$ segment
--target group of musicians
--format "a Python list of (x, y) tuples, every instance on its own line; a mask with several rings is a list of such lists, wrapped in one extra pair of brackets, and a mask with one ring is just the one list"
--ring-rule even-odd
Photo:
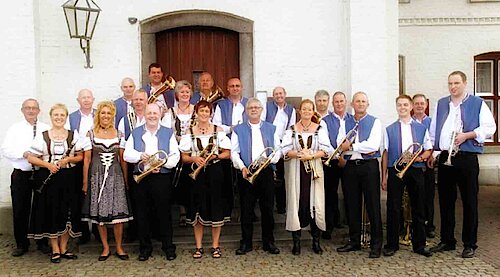
[[(124, 95), (113, 102), (103, 101), (93, 110), (94, 97), (89, 89), (80, 91), (77, 100), (81, 108), (70, 115), (63, 104), (55, 104), (50, 111), (51, 126), (38, 121), (39, 105), (35, 99), (24, 100), (21, 110), (25, 119), (9, 128), (1, 148), (3, 156), (11, 161), (14, 168), (11, 179), (14, 231), (17, 247), (11, 255), (20, 256), (29, 250), (29, 238), (37, 239), (38, 249), (51, 254), (51, 262), (77, 258), (68, 248), (69, 237), (89, 236), (89, 226), (80, 220), (91, 221), (97, 229), (104, 248), (98, 261), (105, 261), (111, 253), (107, 240), (106, 226), (113, 225), (117, 257), (125, 261), (129, 256), (122, 247), (123, 223), (128, 223), (128, 234), (140, 239), (139, 261), (147, 261), (152, 253), (152, 236), (160, 240), (167, 260), (175, 260), (176, 252), (172, 237), (171, 206), (174, 202), (181, 206), (181, 221), (193, 226), (196, 247), (192, 255), (197, 260), (205, 254), (202, 243), (204, 226), (212, 229), (211, 257), (222, 257), (219, 241), (222, 227), (230, 218), (234, 200), (233, 184), (238, 185), (242, 237), (235, 255), (243, 255), (253, 250), (254, 207), (259, 202), (263, 250), (271, 254), (280, 254), (273, 237), (275, 200), (277, 212), (286, 215), (286, 229), (292, 234), (294, 255), (301, 254), (300, 239), (302, 229), (310, 230), (313, 253), (321, 254), (320, 238), (331, 239), (333, 228), (342, 228), (337, 185), (342, 185), (349, 239), (337, 252), (360, 251), (364, 234), (362, 213), (366, 213), (369, 220), (369, 257), (392, 256), (399, 248), (403, 191), (408, 191), (411, 213), (411, 244), (415, 253), (428, 257), (434, 252), (456, 250), (454, 211), (458, 184), (464, 209), (462, 258), (473, 257), (477, 248), (478, 206), (477, 202), (479, 169), (477, 155), (483, 152), (483, 142), (496, 131), (494, 118), (483, 100), (466, 92), (467, 79), (464, 73), (455, 70), (448, 77), (449, 95), (438, 100), (432, 119), (425, 115), (427, 100), (424, 94), (398, 96), (395, 101), (398, 119), (383, 130), (380, 120), (368, 113), (369, 101), (366, 92), (354, 92), (351, 103), (353, 114), (346, 113), (348, 101), (344, 92), (335, 92), (332, 97), (333, 112), (329, 112), (330, 94), (323, 90), (317, 91), (314, 101), (306, 99), (300, 103), (297, 121), (295, 108), (286, 102), (286, 90), (282, 87), (275, 87), (272, 101), (263, 104), (257, 99), (243, 97), (241, 79), (229, 78), (226, 93), (216, 86), (211, 75), (205, 71), (199, 78), (200, 91), (194, 92), (190, 82), (165, 78), (161, 64), (154, 63), (149, 66), (149, 83), (142, 89), (136, 89), (133, 79), (125, 78), (120, 85)], [(430, 249), (426, 249), (426, 237), (434, 237), (433, 210), (434, 188), (434, 164), (438, 167), (438, 189), (441, 218), (441, 242)], [(387, 191), (387, 242), (383, 248), (380, 188)]]

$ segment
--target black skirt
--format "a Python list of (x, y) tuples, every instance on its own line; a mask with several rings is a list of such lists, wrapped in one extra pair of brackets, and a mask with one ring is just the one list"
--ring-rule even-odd
[[(53, 174), (51, 178), (45, 185), (41, 193), (35, 192), (32, 208), (28, 238), (38, 239), (47, 238), (57, 238), (67, 232), (73, 238), (81, 236), (81, 232), (78, 229), (80, 218), (77, 218), (78, 212), (78, 195), (75, 189), (75, 170), (71, 168), (59, 170), (56, 174)], [(43, 182), (49, 175), (49, 170), (44, 168), (37, 171), (34, 178), (39, 188)]]

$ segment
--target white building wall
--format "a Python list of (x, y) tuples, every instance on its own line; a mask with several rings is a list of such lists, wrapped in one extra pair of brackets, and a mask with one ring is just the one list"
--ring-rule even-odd
[[(417, 92), (422, 92), (429, 96), (431, 105), (430, 109), (432, 114), (438, 99), (449, 94), (447, 86), (447, 77), (450, 72), (457, 70), (463, 71), (468, 77), (468, 91), (473, 92), (474, 78), (474, 56), (487, 52), (500, 51), (500, 3), (476, 3), (472, 4), (467, 1), (442, 0), (442, 1), (424, 0), (420, 1), (413, 1), (409, 4), (400, 4), (399, 53), (405, 57), (406, 92), (411, 95)], [(480, 184), (500, 184), (500, 154), (499, 147), (486, 147), (487, 154), (480, 155), (479, 160), (481, 169), (479, 180)]]

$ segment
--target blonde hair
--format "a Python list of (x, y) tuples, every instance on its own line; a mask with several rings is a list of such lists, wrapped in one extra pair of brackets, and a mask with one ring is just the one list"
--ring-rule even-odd
[(100, 112), (101, 112), (103, 108), (108, 108), (111, 110), (112, 116), (112, 122), (111, 126), (113, 126), (114, 128), (115, 122), (114, 123), (116, 112), (116, 108), (113, 101), (102, 101), (97, 105), (97, 109), (95, 114), (94, 117), (94, 125), (93, 129), (94, 133), (97, 133), (101, 126), (100, 123)]
[(55, 104), (51, 107), (49, 111), (49, 115), (52, 116), (53, 111), (57, 109), (62, 109), (65, 113), (67, 117), (68, 115), (68, 110), (66, 106), (67, 105), (65, 105), (61, 103), (56, 103), (58, 104)]

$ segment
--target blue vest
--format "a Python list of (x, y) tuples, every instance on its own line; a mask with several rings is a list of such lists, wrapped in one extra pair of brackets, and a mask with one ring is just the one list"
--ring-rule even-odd
[[(175, 91), (173, 90), (168, 90), (164, 92), (163, 92), (162, 96), (164, 97), (165, 102), (167, 106), (167, 108), (170, 108), (174, 106), (175, 100)], [(143, 88), (147, 93), (148, 97), (150, 96), (151, 86), (150, 83), (143, 87)]]
[[(224, 99), (218, 102), (218, 106), (220, 107), (221, 113), (222, 124), (228, 126), (232, 126), (232, 120), (233, 104), (231, 100), (229, 99)], [(243, 106), (245, 107), (247, 103), (248, 99), (246, 97), (242, 97), (241, 101), (240, 101)], [(246, 111), (243, 111), (242, 116), (243, 122), (247, 122), (247, 116), (245, 112)]]
[[(252, 161), (252, 132), (251, 127), (248, 122), (246, 122), (235, 126), (234, 131), (238, 136), (238, 140), (240, 151), (240, 156), (246, 167), (250, 165)], [(264, 147), (270, 147), (274, 148), (274, 135), (276, 127), (270, 123), (263, 121), (261, 121), (260, 129), (263, 141)], [(266, 154), (270, 155), (270, 151)]]
[[(463, 101), (460, 106), (461, 120), (463, 124), (463, 133), (471, 131), (479, 127), (479, 116), (483, 100), (480, 98), (469, 94)], [(442, 128), (449, 114), (449, 110), (450, 96), (439, 99), (438, 103), (436, 117), (436, 123), (435, 142), (434, 149), (439, 151), (439, 142)], [(483, 145), (472, 139), (468, 139), (458, 147), (462, 151), (478, 153), (483, 153)]]
[[(81, 115), (80, 110), (73, 111), (69, 116), (70, 129), (73, 133), (76, 129), (77, 130), (79, 131), (81, 119)], [(92, 114), (95, 115), (96, 111), (97, 110), (93, 109)], [(79, 134), (82, 135), (87, 135), (85, 134)]]
[(115, 128), (118, 128), (119, 121), (120, 121), (122, 117), (126, 117), (127, 113), (128, 105), (127, 101), (123, 99), (123, 97), (116, 99), (114, 102), (116, 108), (115, 123)]
[[(337, 141), (336, 141), (338, 134), (340, 126), (340, 120), (332, 113), (330, 113), (322, 119), (326, 123), (328, 131), (329, 138), (331, 144), (334, 149), (337, 148)], [(353, 117), (351, 114), (347, 113), (345, 115), (345, 120), (349, 119), (349, 118)]]
[[(278, 111), (278, 105), (273, 101), (268, 101), (266, 104), (266, 118), (265, 120), (270, 123), (273, 124), (275, 118)], [(287, 129), (290, 124), (291, 117), (294, 110), (293, 106), (289, 105), (290, 104), (285, 104), (284, 110), (288, 117), (287, 124), (284, 129)]]
[(192, 96), (190, 100), (190, 104), (196, 105), (194, 104), (196, 104), (202, 99), (201, 95), (199, 91), (195, 91)]
[[(393, 167), (394, 162), (401, 156), (402, 152), (407, 149), (402, 149), (401, 132), (401, 124), (398, 120), (387, 127), (386, 129), (388, 136), (388, 167)], [(423, 145), (426, 131), (427, 129), (424, 125), (414, 120), (410, 123), (411, 127), (411, 131), (413, 140), (414, 143), (418, 143)], [(411, 166), (421, 168), (425, 167), (425, 164), (422, 162), (416, 162)], [(414, 147), (414, 151), (416, 151), (416, 147)]]
[(128, 116), (124, 116), (123, 118), (124, 122), (125, 139), (128, 139), (129, 135), (130, 137), (131, 132), (130, 125), (129, 121)]
[[(371, 133), (372, 128), (376, 118), (368, 114), (362, 118), (358, 123), (358, 133), (359, 143), (368, 139)], [(354, 116), (347, 118), (345, 123), (346, 133), (353, 129), (355, 127), (356, 123)], [(371, 159), (380, 157), (380, 151), (376, 151), (375, 153), (370, 155), (368, 154), (361, 153), (363, 159)], [(350, 155), (345, 155), (345, 159), (350, 159)]]
[[(162, 126), (161, 125), (156, 134), (158, 141), (158, 150), (162, 150), (169, 154), (169, 145), (170, 139), (173, 133), (173, 131), (169, 128)], [(134, 149), (140, 152), (144, 152), (145, 148), (145, 144), (142, 137), (146, 130), (144, 125), (136, 128), (132, 131), (132, 136), (134, 140)], [(167, 173), (171, 170), (164, 167), (161, 167), (160, 172), (163, 173)], [(134, 172), (138, 172), (137, 163), (134, 167)]]

